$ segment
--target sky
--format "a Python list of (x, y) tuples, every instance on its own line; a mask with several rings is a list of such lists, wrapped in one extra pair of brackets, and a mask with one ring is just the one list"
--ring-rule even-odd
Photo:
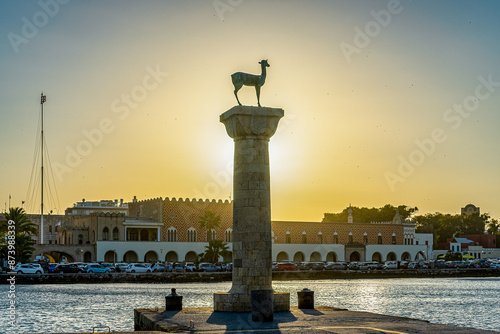
[[(496, 1), (411, 1), (227, 0), (203, 1), (51, 0), (29, 1), (6, 0), (0, 2), (0, 202), (2, 211), (8, 206), (23, 206), (31, 213), (39, 212), (40, 202), (37, 159), (40, 134), (41, 93), (45, 94), (44, 121), (46, 192), (44, 203), (45, 212), (60, 213), (77, 201), (85, 200), (172, 198), (230, 199), (232, 195), (232, 163), (234, 146), (218, 116), (236, 105), (230, 74), (240, 71), (260, 75), (259, 60), (268, 59), (267, 79), (261, 90), (261, 105), (284, 109), (285, 115), (270, 142), (272, 220), (320, 221), (326, 212), (339, 212), (350, 204), (360, 207), (379, 207), (386, 204), (416, 206), (421, 214), (437, 212), (456, 214), (470, 202), (495, 218), (500, 219), (500, 112), (500, 44), (498, 40), (500, 3)], [(257, 105), (254, 87), (244, 87), (237, 93), (243, 105)]]

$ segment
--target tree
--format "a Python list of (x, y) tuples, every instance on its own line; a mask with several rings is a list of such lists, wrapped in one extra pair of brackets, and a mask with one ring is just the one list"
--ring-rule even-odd
[(458, 252), (452, 252), (450, 249), (446, 254), (444, 259), (446, 260), (444, 261), (462, 261), (462, 254)]
[[(32, 235), (36, 235), (38, 232), (37, 225), (30, 220), (23, 208), (15, 207), (17, 208), (10, 208), (8, 212), (4, 213), (6, 220), (1, 223), (0, 228), (0, 238), (1, 236), (0, 251), (3, 257), (8, 259), (9, 251), (9, 247), (8, 240), (5, 239), (7, 235), (14, 236), (14, 248), (10, 250), (15, 250), (15, 258), (16, 262), (28, 262), (34, 250), (34, 242), (31, 238)], [(16, 223), (11, 225), (15, 228), (9, 228), (9, 221), (13, 221)]]
[(348, 214), (349, 208), (351, 208), (354, 221), (358, 223), (369, 223), (373, 221), (379, 222), (384, 221), (392, 221), (397, 209), (398, 209), (401, 216), (404, 219), (411, 217), (419, 209), (416, 207), (411, 207), (404, 205), (400, 205), (396, 207), (390, 204), (387, 204), (381, 208), (351, 207), (346, 207), (341, 213), (325, 213), (322, 222), (346, 222), (348, 219)]
[(487, 224), (487, 231), (488, 233), (496, 235), (496, 247), (499, 248), (500, 248), (500, 223), (499, 221), (495, 219), (491, 219)]
[(460, 220), (459, 224), (456, 231), (457, 235), (478, 234), (484, 234), (486, 224), (490, 217), (488, 214), (484, 214), (478, 215), (480, 214), (476, 212), (469, 215), (463, 216)]
[(203, 260), (209, 262), (214, 263), (218, 262), (219, 257), (221, 256), (223, 257), (229, 255), (229, 249), (226, 242), (223, 241), (218, 239), (214, 239), (210, 241), (208, 246), (205, 246), (205, 251), (203, 254)]
[(221, 221), (221, 217), (214, 212), (210, 210), (206, 210), (203, 215), (199, 219), (199, 223), (201, 228), (206, 230), (208, 232), (207, 235), (207, 241), (211, 242), (212, 238), (212, 233), (209, 233), (213, 230), (220, 227)]
[(23, 208), (15, 207), (17, 208), (9, 208), (9, 212), (3, 213), (7, 221), (2, 223), (0, 230), (2, 233), (6, 233), (8, 221), (11, 220), (15, 222), (15, 229), (16, 233), (20, 233), (37, 234), (38, 230), (37, 225), (30, 220)]

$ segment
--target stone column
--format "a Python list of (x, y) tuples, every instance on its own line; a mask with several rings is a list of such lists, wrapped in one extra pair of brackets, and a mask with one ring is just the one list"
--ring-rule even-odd
[[(279, 120), (285, 114), (282, 109), (274, 108), (243, 106), (235, 106), (220, 116), (220, 120), (225, 126), (228, 134), (235, 142), (233, 190), (234, 188), (233, 219), (233, 274), (232, 287), (228, 293), (216, 293), (214, 297), (214, 311), (243, 312), (250, 312), (251, 308), (250, 294), (252, 290), (272, 290), (272, 249), (270, 199), (270, 178), (268, 145), (270, 139), (276, 132)], [(280, 304), (280, 298), (275, 298), (276, 303)]]

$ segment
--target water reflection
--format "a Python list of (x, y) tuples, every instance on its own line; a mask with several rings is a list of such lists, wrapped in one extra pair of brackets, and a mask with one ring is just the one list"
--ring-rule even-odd
[[(335, 307), (428, 320), (435, 323), (439, 323), (494, 330), (500, 330), (500, 310), (497, 299), (500, 294), (500, 279), (444, 279), (384, 279), (362, 280), (286, 281), (273, 281), (273, 288), (278, 291), (287, 291), (291, 293), (291, 305), (297, 305), (297, 291), (307, 288), (315, 291), (315, 304)], [(212, 307), (212, 294), (216, 291), (229, 291), (231, 282), (207, 284), (194, 283), (186, 284), (157, 284), (31, 285), (18, 286), (16, 295), (18, 318), (18, 328), (10, 328), (6, 322), (0, 322), (0, 333), (14, 333), (25, 332), (34, 333), (91, 332), (94, 326), (110, 326), (113, 331), (133, 331), (133, 309), (163, 307), (165, 301), (164, 297), (169, 294), (171, 288), (176, 288), (179, 294), (184, 296), (184, 307)], [(1, 285), (0, 289), (2, 301), (7, 302), (7, 285)], [(0, 310), (0, 317), (5, 318), (7, 311), (5, 304)]]

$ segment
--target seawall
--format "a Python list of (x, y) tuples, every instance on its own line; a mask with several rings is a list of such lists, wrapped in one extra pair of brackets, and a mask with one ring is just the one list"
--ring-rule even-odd
[[(122, 273), (100, 274), (53, 274), (31, 275), (4, 274), (0, 275), (0, 284), (8, 284), (8, 279), (14, 276), (16, 284), (87, 284), (110, 283), (179, 283), (202, 282), (219, 282), (232, 280), (232, 273), (220, 272), (213, 273), (156, 273), (128, 274)], [(336, 270), (334, 271), (301, 271), (273, 272), (273, 280), (279, 281), (292, 280), (312, 280), (335, 279), (368, 279), (397, 278), (464, 277), (500, 277), (500, 270), (483, 268), (477, 269), (419, 269), (415, 270), (407, 269), (403, 270), (367, 271)]]

